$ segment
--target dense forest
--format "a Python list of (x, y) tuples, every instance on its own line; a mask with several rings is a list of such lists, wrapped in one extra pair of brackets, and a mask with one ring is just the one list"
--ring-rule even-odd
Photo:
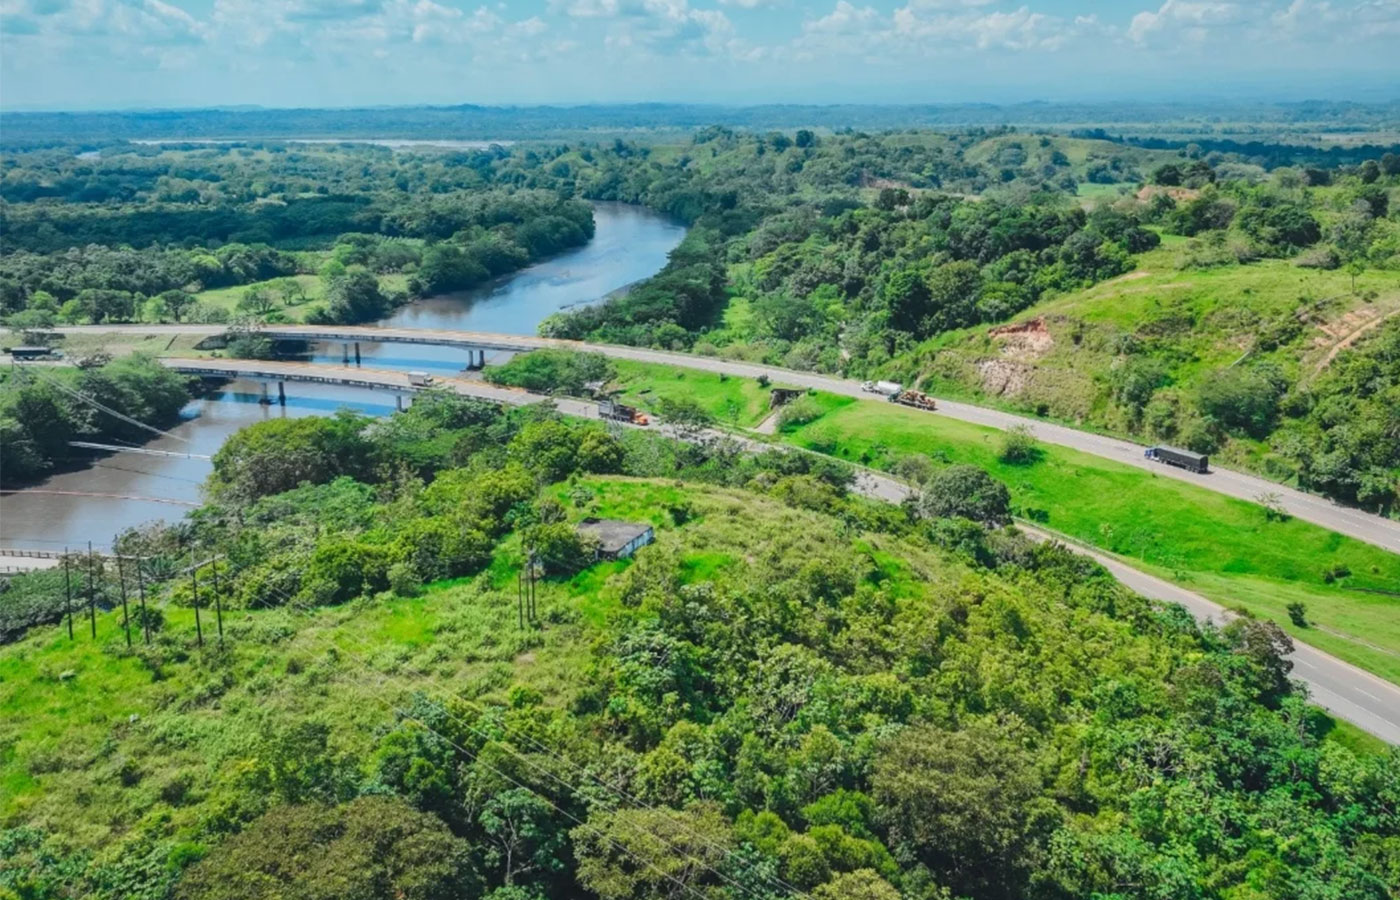
[[(319, 301), (303, 314), (309, 321), (370, 322), (410, 296), (466, 289), (588, 240), (594, 232), (590, 207), (556, 191), (527, 189), (520, 180), (494, 179), (489, 168), (503, 151), (481, 152), (468, 158), (399, 156), (388, 150), (363, 147), (328, 150), (276, 147), (263, 150), (240, 148), (167, 153), (154, 148), (129, 148), (107, 159), (92, 159), (67, 149), (8, 154), (0, 181), (0, 229), (5, 234), (0, 262), (0, 312), (22, 315), (11, 323), (31, 328), (55, 322), (88, 323), (174, 320), (225, 321), (233, 314), (267, 317), (308, 298), (297, 274), (319, 276)], [(207, 291), (249, 285), (235, 310), (208, 302)]]
[(170, 425), (193, 394), (188, 380), (147, 357), (135, 356), (77, 369), (41, 369), (33, 367), (11, 370), (0, 383), (0, 485), (10, 486), (31, 480), (73, 460), (76, 455), (68, 442), (75, 440), (140, 443), (151, 438), (155, 427)]
[[(209, 147), (116, 144), (81, 154), (70, 144), (13, 152), (0, 173), (0, 309), (28, 341), (41, 342), (52, 323), (245, 320), (373, 321), (408, 298), (469, 287), (589, 238), (591, 198), (642, 203), (692, 226), (665, 270), (622, 296), (551, 318), (541, 329), (547, 335), (693, 350), (857, 377), (889, 377), (1153, 441), (1176, 443), (1371, 509), (1393, 508), (1400, 474), (1400, 438), (1388, 418), (1399, 377), (1385, 324), (1400, 293), (1400, 152), (1351, 144), (1354, 156), (1293, 158), (1278, 144), (1175, 143), (1154, 137), (1120, 141), (1092, 129), (1069, 136), (1005, 128), (871, 133), (767, 132), (712, 126), (670, 143), (624, 140), (406, 152), (364, 145), (318, 146), (257, 142)], [(1035, 332), (1015, 340), (993, 329), (1010, 321)], [(1116, 310), (1095, 290), (1112, 283)]]
[(1328, 143), (1326, 135), (1364, 133), (1395, 127), (1398, 104), (1314, 101), (1286, 103), (1214, 101), (1205, 104), (1158, 102), (1077, 103), (1032, 102), (1002, 105), (988, 103), (781, 105), (732, 106), (664, 103), (617, 105), (499, 107), (475, 105), (354, 109), (230, 109), (7, 113), (6, 142), (16, 146), (86, 140), (98, 146), (115, 140), (242, 139), (415, 139), (440, 142), (446, 134), (460, 140), (493, 141), (555, 139), (581, 140), (597, 134), (663, 134), (669, 138), (719, 122), (758, 131), (810, 128), (881, 130), (913, 128), (968, 128), (1010, 125), (1066, 129), (1065, 123), (1097, 123), (1104, 134), (1140, 134), (1146, 140), (1162, 140), (1163, 134), (1184, 134), (1190, 139), (1218, 136), (1260, 139), (1288, 136), (1301, 144)]
[[(977, 469), (953, 466), (933, 474), (904, 509), (856, 499), (844, 465), (803, 453), (750, 454), (727, 442), (677, 443), (663, 436), (562, 419), (543, 406), (507, 412), (456, 397), (426, 395), (408, 411), (375, 422), (355, 415), (265, 422), (242, 431), (217, 454), (208, 504), (182, 523), (123, 533), (117, 547), (141, 562), (149, 598), (127, 647), (118, 611), (101, 615), (97, 642), (40, 629), (1, 650), (0, 891), (22, 898), (606, 898), (1028, 898), (1127, 897), (1390, 898), (1400, 889), (1400, 757), (1347, 748), (1289, 680), (1288, 638), (1271, 623), (1243, 618), (1222, 631), (1131, 594), (1088, 561), (1007, 530), (1007, 489)], [(630, 561), (600, 562), (575, 522), (600, 514), (652, 524), (657, 539)], [(61, 573), (16, 578), (9, 593), (27, 602), (33, 622), (62, 616), (39, 602)], [(95, 572), (93, 602), (111, 609), (130, 570)], [(180, 567), (195, 547), (222, 551), (194, 583)], [(528, 600), (520, 579), (527, 553), (539, 578)], [(204, 646), (197, 645), (190, 605), (205, 608)], [(216, 595), (224, 618), (221, 644), (209, 624)]]

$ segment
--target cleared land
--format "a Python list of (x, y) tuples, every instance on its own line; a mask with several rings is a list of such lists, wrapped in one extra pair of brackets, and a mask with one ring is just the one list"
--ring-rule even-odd
[[(1140, 256), (1137, 270), (1090, 288), (1039, 303), (1003, 325), (948, 332), (925, 343), (912, 354), (887, 366), (888, 374), (911, 383), (921, 381), (938, 394), (1028, 413), (1080, 427), (1151, 440), (1147, 423), (1134, 417), (1113, 399), (1113, 377), (1131, 346), (1133, 358), (1148, 358), (1160, 364), (1166, 377), (1164, 386), (1189, 402), (1203, 381), (1231, 367), (1268, 361), (1291, 383), (1306, 383), (1347, 338), (1369, 325), (1359, 337), (1375, 332), (1375, 325), (1400, 310), (1400, 279), (1392, 272), (1369, 270), (1354, 278), (1348, 272), (1300, 268), (1288, 259), (1206, 268), (1179, 268), (1188, 241), (1167, 235), (1161, 248)], [(1269, 454), (1266, 442), (1235, 434), (1216, 455), (1222, 464), (1286, 482), (1292, 473)], [(1036, 340), (1029, 340), (1021, 329), (1034, 329)]]

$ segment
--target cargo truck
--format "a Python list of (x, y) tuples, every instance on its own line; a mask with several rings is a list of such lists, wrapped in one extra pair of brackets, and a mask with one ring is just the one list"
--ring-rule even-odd
[(414, 387), (430, 387), (433, 383), (433, 376), (423, 371), (410, 371), (408, 374), (410, 385)]
[(1208, 456), (1181, 449), (1163, 446), (1155, 446), (1145, 449), (1145, 457), (1149, 459), (1191, 471), (1200, 474), (1208, 474)]
[(649, 422), (647, 416), (634, 407), (628, 406), (609, 399), (605, 399), (598, 402), (598, 413), (601, 418), (646, 426)]
[(919, 409), (930, 411), (935, 411), (937, 407), (934, 398), (922, 392), (913, 390), (906, 390), (891, 396), (890, 400), (897, 403)]
[(879, 394), (891, 398), (898, 395), (902, 390), (902, 384), (888, 381), (867, 381), (862, 383), (861, 388), (867, 392)]

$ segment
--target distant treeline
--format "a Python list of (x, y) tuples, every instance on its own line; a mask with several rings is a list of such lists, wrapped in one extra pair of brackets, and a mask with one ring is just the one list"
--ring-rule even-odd
[(360, 138), (439, 139), (443, 138), (496, 140), (554, 138), (583, 131), (628, 131), (636, 129), (695, 129), (719, 122), (743, 129), (849, 128), (870, 129), (1020, 125), (1049, 126), (1070, 123), (1135, 126), (1181, 122), (1205, 133), (1237, 133), (1257, 128), (1285, 128), (1307, 122), (1312, 130), (1349, 130), (1386, 126), (1400, 118), (1400, 100), (1374, 104), (1313, 101), (1297, 103), (1067, 103), (879, 105), (875, 104), (730, 106), (693, 104), (656, 104), (504, 107), (466, 105), (354, 109), (223, 109), (11, 113), (6, 115), (5, 144), (19, 144), (74, 140), (100, 142), (127, 139), (214, 138)]

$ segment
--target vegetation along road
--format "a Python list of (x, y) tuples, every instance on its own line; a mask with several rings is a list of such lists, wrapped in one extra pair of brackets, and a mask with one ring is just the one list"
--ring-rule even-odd
[[(1400, 688), (1306, 644), (1296, 643), (1290, 658), (1295, 665), (1294, 674), (1308, 686), (1312, 699), (1327, 710), (1390, 743), (1400, 745)], [(394, 390), (413, 390), (407, 375), (402, 372), (306, 363), (239, 360), (166, 359), (164, 364), (179, 371), (194, 373), (217, 371), (233, 377), (299, 380), (333, 380)], [(1117, 558), (1082, 547), (1067, 545), (1104, 565), (1120, 582), (1144, 596), (1164, 602), (1181, 604), (1200, 620), (1224, 624), (1233, 614), (1202, 596), (1130, 567)], [(523, 390), (496, 386), (473, 380), (444, 378), (434, 383), (459, 394), (511, 405), (522, 405), (549, 399), (567, 416), (598, 418), (595, 404), (564, 398), (548, 398)], [(901, 503), (911, 491), (902, 481), (866, 470), (853, 487), (862, 495), (893, 503)], [(708, 439), (732, 438), (722, 432), (702, 431), (697, 434)], [(1025, 530), (1046, 539), (1056, 539), (1060, 536), (1031, 527)], [(769, 445), (751, 440), (753, 449), (769, 449)], [(784, 378), (791, 381), (796, 373), (783, 373)], [(676, 431), (675, 436), (687, 438), (688, 434)]]
[[(1184, 481), (1245, 501), (1254, 501), (1271, 494), (1289, 515), (1400, 554), (1400, 521), (1383, 518), (1254, 476), (1218, 468), (1203, 476), (1145, 460), (1139, 444), (967, 403), (940, 400), (938, 414), (979, 425), (1003, 429), (1018, 426), (1031, 427), (1039, 439)], [(348, 341), (392, 340), (482, 346), (503, 349), (567, 348), (592, 350), (614, 358), (670, 365), (743, 377), (765, 377), (788, 384), (847, 396), (866, 397), (857, 382), (836, 377), (729, 360), (627, 346), (590, 344), (533, 337), (437, 331), (425, 342), (426, 333), (412, 329), (387, 329), (364, 326), (277, 326), (267, 332), (271, 335), (294, 337), (304, 334), (326, 339), (333, 335)], [(139, 325), (135, 326), (77, 326), (59, 330), (68, 333), (104, 331), (114, 333), (212, 335), (224, 332), (220, 325)]]

